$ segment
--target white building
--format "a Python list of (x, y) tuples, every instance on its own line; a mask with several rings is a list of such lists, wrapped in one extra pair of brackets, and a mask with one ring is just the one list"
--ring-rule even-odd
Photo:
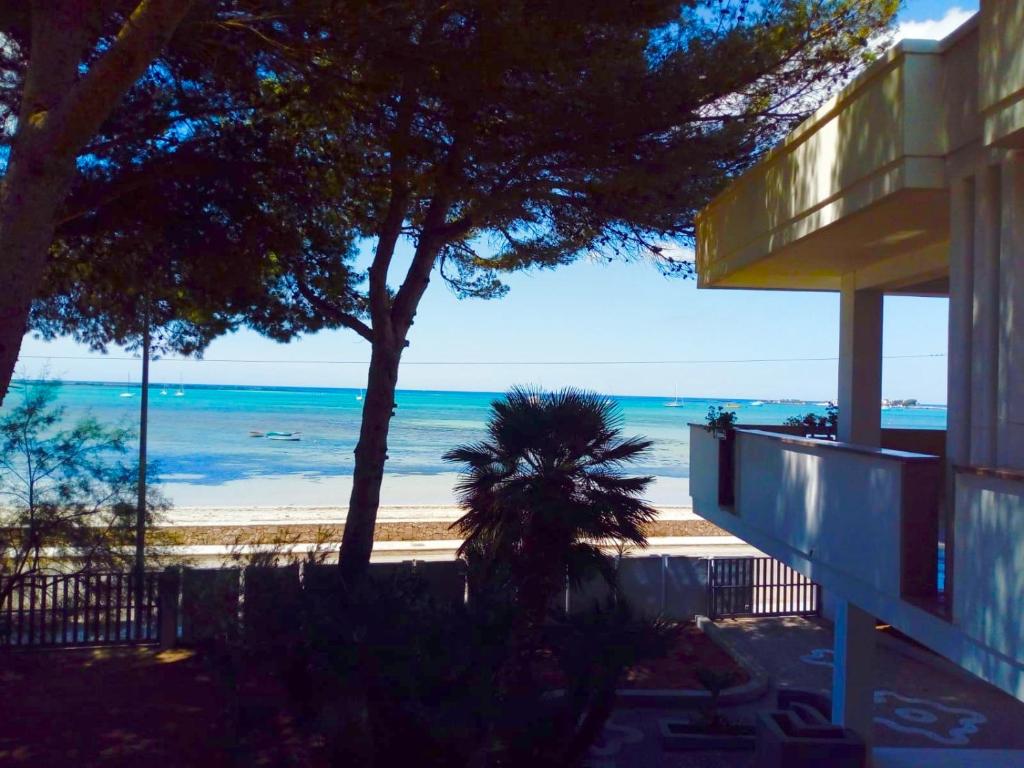
[[(837, 291), (841, 296), (838, 442), (820, 441), (764, 430), (737, 430), (731, 472), (726, 447), (699, 426), (691, 434), (691, 490), (695, 512), (822, 584), (837, 601), (833, 719), (867, 734), (871, 715), (870, 676), (875, 616), (987, 681), (1024, 700), (1024, 0), (982, 0), (980, 13), (943, 41), (903, 41), (830, 101), (703, 210), (698, 220), (697, 262), (700, 287)], [(949, 296), (948, 430), (945, 434), (880, 429), (883, 295)], [(939, 589), (940, 542), (944, 542), (945, 588)]]

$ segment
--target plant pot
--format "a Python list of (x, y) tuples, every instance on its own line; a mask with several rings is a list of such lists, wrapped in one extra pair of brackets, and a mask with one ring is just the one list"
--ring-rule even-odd
[(717, 431), (715, 435), (718, 439), (718, 502), (720, 507), (732, 508), (735, 503), (735, 431), (729, 430), (719, 435)]
[(709, 730), (707, 725), (703, 723), (673, 720), (661, 720), (659, 724), (660, 738), (663, 748), (668, 751), (702, 751), (707, 750), (730, 751), (753, 751), (756, 745), (756, 729), (753, 725), (737, 724), (729, 724)]

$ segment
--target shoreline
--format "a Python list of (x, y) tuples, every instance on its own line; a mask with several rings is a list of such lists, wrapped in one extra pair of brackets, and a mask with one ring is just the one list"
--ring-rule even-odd
[[(347, 508), (337, 507), (244, 507), (206, 507), (176, 508), (169, 514), (165, 524), (153, 526), (151, 530), (165, 536), (171, 546), (254, 544), (303, 544), (318, 541), (341, 541)], [(374, 534), (375, 541), (439, 541), (459, 538), (449, 527), (462, 513), (459, 508), (449, 505), (393, 505), (380, 508)], [(647, 537), (723, 536), (725, 532), (694, 514), (689, 507), (658, 507), (659, 517), (648, 528)]]
[[(273, 505), (219, 505), (175, 506), (166, 513), (166, 523), (156, 527), (201, 527), (208, 526), (247, 525), (266, 526), (300, 524), (306, 525), (319, 524), (336, 525), (343, 524), (347, 516), (347, 506), (333, 505)], [(378, 508), (377, 522), (401, 522), (454, 521), (464, 513), (457, 505), (450, 503), (433, 504), (383, 504)], [(659, 520), (688, 520), (697, 518), (690, 504), (670, 505), (652, 504), (657, 511)]]

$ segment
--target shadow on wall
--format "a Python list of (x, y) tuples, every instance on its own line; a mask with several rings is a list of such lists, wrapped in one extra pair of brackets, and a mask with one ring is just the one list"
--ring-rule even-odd
[(738, 504), (742, 517), (774, 537), (787, 543), (813, 562), (821, 562), (892, 594), (899, 594), (899, 512), (900, 506), (899, 465), (893, 462), (881, 462), (861, 455), (808, 447), (785, 445), (769, 439), (744, 437), (740, 440), (740, 499)]
[(1024, 632), (1021, 624), (1024, 613), (1024, 483), (998, 479), (959, 475), (957, 479), (956, 532), (957, 567), (954, 594), (954, 620), (967, 634), (1005, 656), (1019, 667), (1024, 667)]

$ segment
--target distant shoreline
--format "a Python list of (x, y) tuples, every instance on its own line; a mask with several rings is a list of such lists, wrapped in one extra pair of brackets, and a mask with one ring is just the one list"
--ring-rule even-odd
[[(364, 389), (359, 386), (334, 386), (260, 385), (236, 383), (201, 383), (173, 380), (152, 380), (150, 389), (180, 385), (186, 388), (201, 390), (233, 390), (254, 392), (263, 391), (308, 392), (326, 391), (359, 393)], [(828, 397), (802, 399), (796, 398), (775, 398), (760, 396), (721, 396), (687, 395), (676, 398), (682, 401), (697, 402), (716, 401), (749, 404), (755, 402), (779, 405), (821, 406), (830, 401)], [(139, 382), (131, 382), (103, 380), (55, 379), (32, 379), (14, 378), (12, 384), (51, 383), (69, 386), (93, 386), (126, 389), (137, 389), (141, 386)], [(503, 396), (505, 391), (476, 390), (399, 388), (395, 393), (438, 394)], [(669, 394), (640, 394), (603, 392), (607, 396), (624, 398), (661, 400), (674, 398)], [(898, 406), (910, 408), (947, 409), (947, 404), (922, 402), (912, 406)]]

